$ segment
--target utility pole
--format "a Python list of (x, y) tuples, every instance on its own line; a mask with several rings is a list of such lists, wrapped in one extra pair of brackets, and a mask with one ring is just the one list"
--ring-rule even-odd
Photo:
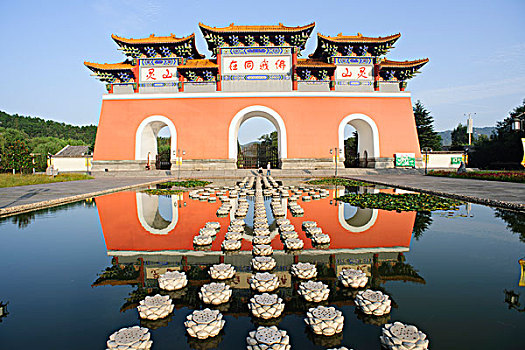
[(338, 167), (338, 158), (340, 149), (336, 147), (337, 148), (330, 149), (330, 154), (334, 154), (335, 168), (335, 177), (337, 177)]
[[(472, 141), (473, 127), (473, 120), (470, 113), (466, 113), (465, 116), (467, 116), (467, 127), (468, 141), (468, 145), (471, 145)], [(475, 117), (476, 113), (472, 113)]]

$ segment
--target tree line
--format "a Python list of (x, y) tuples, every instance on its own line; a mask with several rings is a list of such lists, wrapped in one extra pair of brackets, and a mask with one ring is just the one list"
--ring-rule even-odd
[(30, 172), (33, 168), (37, 171), (45, 171), (47, 164), (47, 155), (56, 153), (68, 145), (88, 145), (92, 149), (94, 144), (97, 128), (95, 125), (83, 126), (75, 126), (34, 117), (20, 116), (16, 114), (12, 115), (0, 110), (0, 171), (5, 172), (15, 170), (15, 172)]
[[(456, 151), (468, 151), (469, 157), (469, 166), (484, 169), (522, 169), (520, 163), (523, 158), (523, 148), (521, 139), (525, 137), (525, 130), (512, 130), (513, 119), (517, 116), (525, 111), (525, 98), (522, 104), (513, 109), (506, 117), (496, 123), (495, 129), (490, 136), (482, 135), (475, 137), (472, 134), (472, 145), (468, 144), (467, 126), (460, 123), (453, 130), (451, 135), (452, 143), (449, 150)], [(418, 136), (421, 149), (428, 147), (435, 151), (442, 150), (441, 137), (434, 131), (433, 124), (434, 120), (430, 113), (419, 100), (413, 107)]]

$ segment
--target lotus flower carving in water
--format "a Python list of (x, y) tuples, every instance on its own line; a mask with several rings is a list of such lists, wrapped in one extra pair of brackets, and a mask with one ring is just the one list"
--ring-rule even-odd
[(220, 264), (216, 264), (210, 267), (209, 272), (210, 277), (213, 279), (221, 280), (233, 278), (235, 274), (235, 268), (230, 264), (226, 264), (222, 263)]
[(384, 294), (380, 291), (375, 291), (368, 289), (367, 290), (358, 292), (355, 301), (356, 305), (366, 314), (372, 314), (377, 316), (381, 316), (390, 312), (391, 308), (391, 301), (388, 295)]
[(163, 296), (159, 294), (153, 296), (146, 296), (145, 299), (140, 301), (137, 309), (139, 313), (140, 318), (145, 319), (151, 320), (155, 320), (163, 318), (168, 316), (173, 310), (174, 306), (169, 296)]
[(341, 311), (337, 310), (333, 307), (319, 306), (315, 308), (310, 308), (307, 313), (307, 318), (305, 319), (305, 323), (310, 326), (313, 332), (320, 335), (331, 336), (341, 332), (343, 328), (344, 322), (344, 317)]
[(251, 331), (246, 339), (247, 343), (247, 350), (289, 350), (291, 349), (289, 336), (288, 336), (286, 331), (277, 329), (277, 327), (273, 326), (271, 327), (258, 327), (256, 331)]
[(116, 332), (112, 334), (107, 342), (107, 349), (132, 350), (144, 349), (147, 350), (151, 349), (152, 343), (150, 339), (149, 329), (137, 326), (133, 327), (123, 328)]
[(159, 276), (161, 277), (158, 278), (159, 287), (164, 290), (171, 291), (178, 290), (183, 288), (187, 285), (188, 281), (185, 273), (177, 271), (169, 271)]
[(276, 261), (272, 257), (264, 256), (256, 256), (258, 257), (254, 257), (251, 261), (251, 264), (254, 270), (261, 271), (268, 271), (273, 269), (276, 265)]
[(306, 282), (301, 282), (299, 286), (298, 293), (300, 295), (307, 301), (314, 302), (320, 302), (328, 299), (329, 293), (330, 291), (327, 285), (321, 282), (308, 281)]
[(364, 272), (360, 270), (356, 269), (344, 269), (339, 273), (338, 278), (345, 287), (360, 288), (365, 287), (368, 281), (368, 278)]
[(279, 287), (279, 280), (277, 276), (273, 274), (266, 272), (260, 273), (255, 273), (250, 280), (250, 287), (255, 290), (259, 292), (269, 292), (273, 291)]
[(272, 254), (273, 254), (273, 250), (271, 246), (269, 245), (254, 245), (253, 248), (253, 254), (257, 256), (268, 256)]
[(316, 266), (310, 263), (304, 263), (298, 262), (300, 263), (294, 264), (292, 265), (291, 270), (292, 275), (300, 279), (309, 279), (313, 278), (317, 276), (317, 271)]
[(252, 311), (253, 316), (264, 319), (268, 319), (275, 318), (279, 317), (282, 313), (284, 309), (284, 305), (283, 300), (275, 294), (264, 293), (259, 295), (254, 295), (250, 300), (248, 307)]
[(201, 300), (206, 304), (218, 305), (224, 303), (228, 302), (232, 295), (232, 291), (230, 287), (223, 283), (219, 283), (211, 282), (213, 283), (206, 284), (202, 286), (198, 294)]
[(383, 326), (380, 338), (381, 343), (385, 348), (393, 350), (424, 350), (428, 349), (429, 341), (426, 336), (426, 334), (418, 330), (418, 328), (412, 325), (404, 324), (400, 322), (395, 322), (392, 324), (387, 324)]
[(217, 310), (211, 310), (207, 308), (203, 310), (194, 310), (191, 314), (187, 316), (187, 319), (184, 324), (189, 335), (192, 337), (200, 339), (206, 339), (218, 335), (224, 326), (226, 322), (222, 319), (223, 315)]

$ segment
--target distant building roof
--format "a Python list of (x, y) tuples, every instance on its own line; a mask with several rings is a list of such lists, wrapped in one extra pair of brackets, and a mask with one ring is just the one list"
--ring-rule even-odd
[(55, 156), (62, 157), (82, 157), (89, 154), (89, 146), (74, 146), (68, 145), (65, 147), (57, 153), (56, 152)]

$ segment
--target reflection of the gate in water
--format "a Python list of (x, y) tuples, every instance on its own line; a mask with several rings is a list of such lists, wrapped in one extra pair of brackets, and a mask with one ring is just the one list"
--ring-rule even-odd
[(271, 169), (280, 168), (280, 162), (279, 158), (278, 149), (269, 145), (265, 143), (253, 143), (245, 147), (242, 147), (239, 152), (237, 164), (238, 168), (255, 169), (261, 167), (265, 169), (268, 163), (271, 163)]

